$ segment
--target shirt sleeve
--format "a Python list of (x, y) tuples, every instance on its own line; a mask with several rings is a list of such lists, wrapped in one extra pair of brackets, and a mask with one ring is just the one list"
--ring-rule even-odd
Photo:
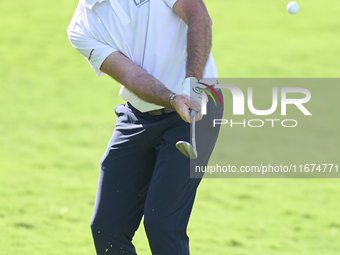
[(177, 0), (163, 0), (171, 9)]
[(86, 30), (82, 20), (78, 18), (72, 20), (67, 30), (68, 37), (71, 43), (87, 60), (98, 76), (104, 75), (100, 68), (105, 59), (112, 53), (119, 50), (90, 36), (90, 35)]

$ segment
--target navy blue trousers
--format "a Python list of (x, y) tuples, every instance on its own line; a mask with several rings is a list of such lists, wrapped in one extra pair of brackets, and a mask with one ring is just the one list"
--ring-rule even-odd
[[(175, 146), (176, 142), (181, 140), (190, 142), (190, 127), (188, 123), (184, 122), (176, 112), (154, 117), (148, 113), (141, 113), (130, 105), (126, 104), (116, 106), (117, 123), (107, 149), (102, 159), (96, 201), (91, 226), (95, 246), (98, 255), (131, 254), (137, 254), (132, 242), (133, 235), (138, 228), (143, 215), (145, 229), (153, 255), (189, 255), (189, 239), (186, 231), (197, 189), (201, 178), (190, 178), (190, 159), (181, 154)], [(212, 125), (214, 118), (222, 118), (222, 106), (217, 106), (210, 100), (208, 104), (208, 114), (200, 121), (196, 122), (196, 130), (198, 153), (199, 157), (194, 161), (201, 166), (206, 165), (211, 154), (217, 138), (219, 130)]]

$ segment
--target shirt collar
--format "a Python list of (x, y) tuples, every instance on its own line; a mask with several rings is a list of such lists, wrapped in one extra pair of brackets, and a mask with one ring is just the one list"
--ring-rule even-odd
[(93, 6), (97, 3), (100, 3), (104, 1), (108, 1), (106, 0), (84, 0), (85, 5), (88, 9), (92, 10)]

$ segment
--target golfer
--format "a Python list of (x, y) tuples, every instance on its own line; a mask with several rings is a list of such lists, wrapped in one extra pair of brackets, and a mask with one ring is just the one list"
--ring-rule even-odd
[[(70, 42), (87, 60), (98, 75), (107, 74), (121, 84), (120, 96), (127, 102), (116, 107), (117, 122), (111, 139), (101, 161), (98, 187), (91, 227), (97, 254), (137, 254), (132, 239), (144, 215), (144, 226), (153, 255), (189, 255), (189, 239), (186, 231), (200, 178), (190, 178), (190, 159), (179, 152), (174, 144), (179, 141), (190, 141), (190, 109), (197, 111), (196, 128), (198, 158), (192, 161), (199, 166), (206, 165), (214, 147), (219, 131), (217, 127), (212, 127), (213, 119), (222, 117), (222, 107), (209, 100), (207, 104), (207, 115), (202, 115), (200, 102), (191, 100), (188, 91), (188, 84), (206, 77), (217, 78), (217, 70), (211, 53), (212, 29), (212, 21), (202, 0), (80, 0), (67, 31)], [(100, 84), (96, 84), (96, 89), (100, 89)]]

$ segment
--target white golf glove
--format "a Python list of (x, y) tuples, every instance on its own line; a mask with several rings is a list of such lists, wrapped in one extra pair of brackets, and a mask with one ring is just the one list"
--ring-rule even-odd
[(180, 92), (189, 96), (190, 96), (191, 100), (192, 101), (196, 101), (201, 107), (201, 111), (204, 116), (206, 113), (206, 106), (208, 99), (207, 101), (208, 98), (206, 94), (201, 88), (206, 88), (204, 85), (200, 84), (196, 78), (192, 77), (185, 78), (182, 84), (184, 89)]

